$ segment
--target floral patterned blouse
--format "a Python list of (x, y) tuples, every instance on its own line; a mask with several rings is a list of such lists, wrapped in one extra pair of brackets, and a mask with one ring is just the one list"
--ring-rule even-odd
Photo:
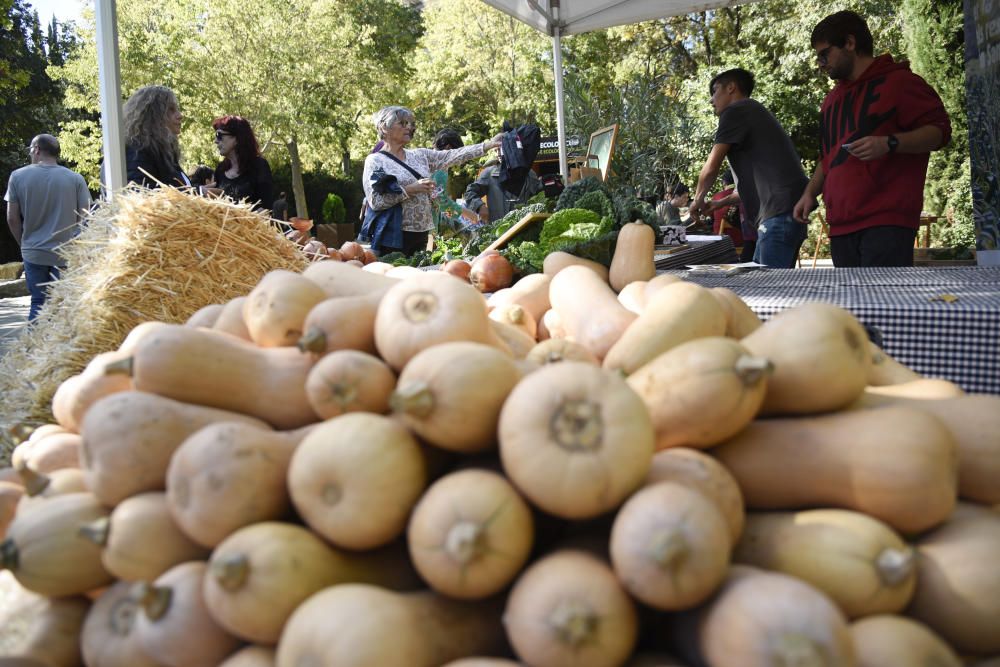
[[(402, 227), (404, 231), (417, 232), (426, 232), (434, 229), (433, 211), (430, 195), (426, 193), (408, 197), (404, 194), (378, 194), (372, 190), (372, 176), (380, 170), (386, 174), (395, 176), (400, 186), (404, 187), (418, 180), (412, 173), (382, 151), (367, 155), (365, 162), (362, 183), (369, 206), (376, 210), (384, 210), (402, 202)], [(430, 178), (435, 171), (484, 155), (484, 145), (480, 143), (451, 150), (441, 151), (424, 148), (404, 149), (406, 164), (425, 178)]]

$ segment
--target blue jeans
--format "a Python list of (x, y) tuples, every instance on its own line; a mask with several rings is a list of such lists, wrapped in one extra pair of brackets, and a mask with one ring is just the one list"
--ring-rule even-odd
[(753, 258), (754, 262), (776, 268), (794, 268), (802, 244), (807, 237), (808, 228), (806, 224), (796, 222), (790, 212), (761, 221), (758, 230), (758, 238)]
[(60, 271), (59, 267), (35, 264), (25, 261), (23, 263), (26, 282), (30, 295), (30, 308), (28, 322), (33, 321), (37, 316), (41, 307), (45, 302), (47, 295), (48, 287), (47, 283), (58, 280), (60, 276)]

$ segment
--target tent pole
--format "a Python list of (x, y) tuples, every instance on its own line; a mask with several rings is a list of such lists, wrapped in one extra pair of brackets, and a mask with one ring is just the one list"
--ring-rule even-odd
[(555, 83), (555, 98), (557, 121), (557, 137), (559, 152), (559, 165), (564, 184), (568, 182), (569, 174), (566, 142), (565, 115), (563, 97), (563, 72), (561, 50), (561, 41), (560, 37), (561, 29), (557, 24), (552, 27), (553, 63)]
[(103, 153), (103, 181), (105, 188), (105, 196), (110, 200), (126, 183), (125, 155), (123, 137), (122, 107), (120, 89), (120, 65), (119, 61), (116, 0), (96, 0), (95, 7), (97, 53), (98, 57)]

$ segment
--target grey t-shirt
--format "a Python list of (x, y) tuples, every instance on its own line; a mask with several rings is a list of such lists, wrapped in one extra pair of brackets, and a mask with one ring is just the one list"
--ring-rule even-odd
[(772, 113), (757, 101), (749, 98), (733, 102), (720, 115), (715, 138), (716, 144), (729, 144), (728, 158), (735, 177), (737, 190), (744, 205), (748, 218), (756, 223), (782, 214), (791, 213), (808, 182), (799, 157), (789, 137)]
[(57, 165), (33, 164), (13, 171), (9, 179), (5, 201), (18, 203), (23, 223), (23, 232), (21, 242), (21, 252), (24, 260), (31, 263), (48, 266), (65, 266), (65, 261), (54, 251), (58, 246), (72, 238), (77, 232), (78, 211), (84, 211), (90, 206), (91, 198), (85, 182), (82, 176), (64, 167)]

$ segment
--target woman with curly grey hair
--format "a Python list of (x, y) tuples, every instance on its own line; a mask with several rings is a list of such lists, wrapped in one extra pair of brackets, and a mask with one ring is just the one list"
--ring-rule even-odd
[[(434, 228), (431, 198), (438, 188), (431, 176), (435, 171), (482, 156), (486, 151), (499, 146), (502, 134), (484, 142), (448, 150), (439, 150), (424, 148), (406, 148), (415, 134), (416, 124), (413, 112), (402, 106), (388, 106), (378, 111), (373, 118), (380, 140), (385, 142), (382, 149), (367, 156), (364, 167), (363, 186), (370, 209), (376, 213), (400, 205), (402, 234), (400, 245), (380, 245), (377, 252), (381, 253), (399, 251), (408, 256), (427, 247), (428, 233)], [(386, 186), (387, 180), (395, 180), (391, 187)]]
[(163, 185), (177, 186), (190, 185), (190, 181), (180, 167), (180, 150), (178, 136), (180, 132), (182, 115), (174, 91), (164, 86), (152, 85), (138, 89), (128, 100), (124, 106), (124, 124), (126, 148), (127, 181), (153, 188)]

